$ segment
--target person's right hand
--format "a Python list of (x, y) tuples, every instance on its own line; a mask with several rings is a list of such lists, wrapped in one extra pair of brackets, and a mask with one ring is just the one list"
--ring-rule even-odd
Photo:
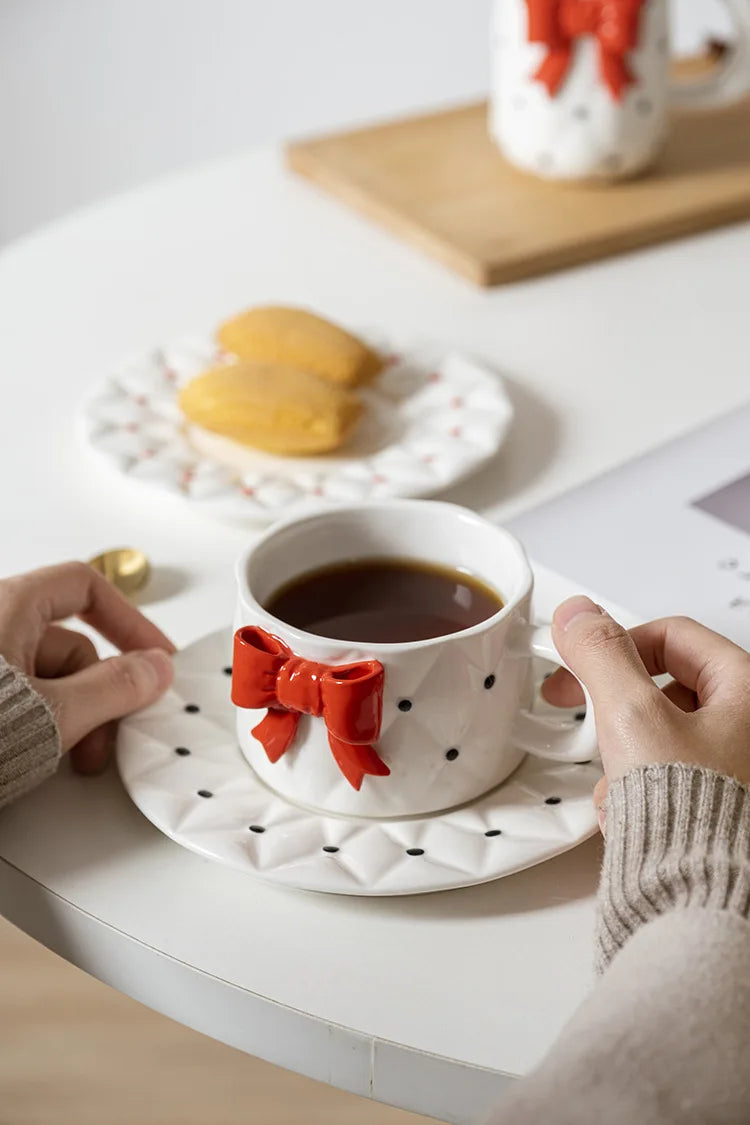
[[(575, 676), (561, 668), (542, 685), (545, 700), (559, 706), (575, 706), (584, 700), (577, 678), (585, 685), (592, 699), (605, 778), (595, 790), (595, 803), (600, 807), (606, 795), (606, 782), (614, 781), (636, 766), (677, 762), (707, 768), (750, 785), (750, 653), (688, 617), (671, 617), (650, 622), (627, 631), (587, 597), (577, 595), (558, 606), (553, 619), (553, 641)], [(667, 673), (673, 678), (661, 690), (650, 677)]]

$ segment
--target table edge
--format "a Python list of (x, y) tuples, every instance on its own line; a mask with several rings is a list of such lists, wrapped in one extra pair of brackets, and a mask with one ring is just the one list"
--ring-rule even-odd
[[(461, 1125), (484, 1118), (517, 1075), (439, 1056), (338, 1025), (250, 991), (160, 951), (108, 923), (104, 923), (0, 857), (0, 912), (8, 921), (71, 964), (153, 1010), (229, 1046), (305, 1076), (372, 1100)], [(236, 1000), (227, 1019), (227, 992)]]

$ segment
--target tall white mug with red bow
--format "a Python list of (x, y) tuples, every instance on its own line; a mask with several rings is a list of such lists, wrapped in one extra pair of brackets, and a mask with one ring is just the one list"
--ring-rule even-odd
[[(515, 770), (527, 752), (557, 761), (590, 760), (597, 750), (592, 708), (581, 723), (545, 718), (528, 710), (532, 699), (531, 662), (534, 655), (560, 663), (547, 626), (531, 623), (532, 572), (521, 545), (509, 533), (469, 511), (450, 504), (413, 500), (395, 500), (329, 510), (276, 526), (245, 553), (237, 564), (238, 595), (232, 681), (239, 744), (244, 756), (266, 785), (298, 804), (346, 816), (395, 817), (434, 812), (472, 801), (499, 784)], [(343, 562), (377, 558), (420, 560), (473, 573), (500, 594), (504, 606), (485, 621), (451, 635), (400, 643), (344, 642), (306, 633), (272, 616), (264, 606), (280, 587), (311, 571)]]
[(608, 180), (631, 176), (645, 170), (657, 160), (667, 136), (670, 106), (677, 104), (700, 110), (735, 100), (750, 91), (750, 0), (725, 0), (735, 24), (736, 40), (719, 63), (705, 76), (691, 81), (671, 82), (669, 76), (670, 36), (667, 0), (496, 0), (492, 41), (493, 65), (489, 131), (507, 159), (517, 167), (545, 178), (560, 180)]

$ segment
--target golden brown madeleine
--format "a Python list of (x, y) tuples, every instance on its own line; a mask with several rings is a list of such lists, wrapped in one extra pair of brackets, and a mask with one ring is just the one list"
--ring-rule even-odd
[(223, 350), (242, 359), (277, 362), (307, 370), (333, 383), (351, 387), (368, 382), (382, 369), (382, 358), (360, 340), (340, 327), (309, 311), (288, 307), (267, 306), (250, 309), (223, 323), (217, 330), (216, 339)]
[(352, 432), (362, 412), (362, 405), (353, 393), (291, 366), (272, 363), (240, 361), (211, 369), (191, 380), (179, 393), (180, 407), (190, 421), (203, 428), (256, 448), (282, 455), (307, 455), (329, 452), (341, 446)]

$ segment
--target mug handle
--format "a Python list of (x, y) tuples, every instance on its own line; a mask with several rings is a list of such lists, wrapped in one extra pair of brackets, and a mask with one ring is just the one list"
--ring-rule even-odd
[(669, 100), (673, 106), (691, 109), (707, 109), (727, 104), (740, 99), (750, 91), (750, 0), (725, 0), (736, 31), (736, 41), (730, 45), (725, 58), (717, 62), (708, 73), (689, 81), (671, 81), (669, 89)]
[[(562, 762), (585, 763), (598, 756), (597, 740), (592, 702), (586, 688), (581, 684), (586, 702), (586, 715), (583, 721), (572, 726), (569, 720), (536, 715), (525, 709), (519, 713), (511, 735), (512, 742), (519, 748), (541, 758)], [(519, 656), (535, 656), (562, 666), (567, 667), (554, 646), (550, 625), (525, 626), (512, 646)]]

